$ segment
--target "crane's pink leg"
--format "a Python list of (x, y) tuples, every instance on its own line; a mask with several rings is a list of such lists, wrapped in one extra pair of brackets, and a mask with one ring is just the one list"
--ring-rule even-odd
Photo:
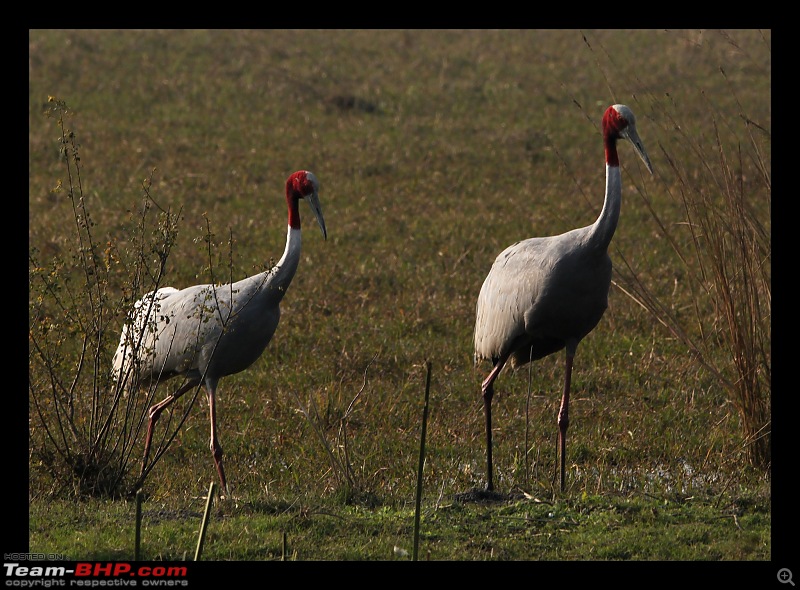
[(210, 429), (211, 436), (210, 443), (210, 447), (212, 454), (221, 482), (223, 491), (227, 493), (228, 491), (226, 479), (222, 462), (223, 450), (217, 439), (216, 428), (216, 414), (215, 399), (216, 381), (207, 380), (206, 385), (208, 396), (211, 428)]
[(491, 404), (493, 396), (493, 384), (509, 357), (509, 352), (500, 357), (489, 374), (483, 382), (481, 386), (484, 404), (486, 432), (486, 446), (487, 450), (486, 454), (487, 462), (487, 481), (486, 490), (493, 491), (492, 437), (491, 414)]
[(569, 421), (568, 412), (573, 358), (572, 354), (566, 353), (564, 389), (560, 408), (558, 416), (560, 455), (560, 481), (561, 491), (563, 492), (565, 488), (565, 465), (566, 437)]
[(149, 421), (145, 444), (144, 455), (142, 461), (142, 465), (140, 477), (141, 482), (144, 475), (148, 458), (155, 424), (159, 418), (162, 411), (179, 398), (189, 390), (197, 385), (197, 381), (189, 381), (182, 386), (175, 392), (160, 402), (152, 406), (149, 410)]

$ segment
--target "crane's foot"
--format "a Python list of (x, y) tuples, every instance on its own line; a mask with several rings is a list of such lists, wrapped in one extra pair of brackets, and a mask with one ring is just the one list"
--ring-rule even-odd
[(220, 493), (220, 497), (223, 498), (229, 494), (229, 491), (222, 460), (223, 454), (223, 450), (217, 441), (212, 441), (211, 446), (212, 454), (219, 477), (221, 485)]
[(221, 485), (219, 493), (219, 496), (222, 500), (231, 496), (230, 492), (230, 488), (229, 488), (226, 480), (221, 477)]

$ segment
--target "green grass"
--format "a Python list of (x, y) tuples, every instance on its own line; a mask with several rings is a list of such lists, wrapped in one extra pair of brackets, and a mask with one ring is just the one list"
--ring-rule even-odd
[[(702, 498), (677, 495), (665, 498), (625, 493), (546, 501), (526, 497), (499, 505), (429, 501), (421, 516), (421, 560), (633, 560), (770, 560), (770, 506), (759, 499), (740, 500), (737, 505), (721, 506)], [(244, 503), (213, 508), (202, 556), (204, 560), (411, 560), (413, 533), (413, 505), (396, 508), (369, 508), (361, 506), (291, 505), (284, 502), (263, 502), (254, 504)], [(78, 504), (65, 501), (50, 503), (47, 518), (32, 518), (31, 535), (38, 539), (37, 552), (64, 554), (66, 559), (129, 560), (134, 556), (134, 533), (133, 502), (105, 502), (94, 500)], [(160, 505), (143, 509), (141, 559), (181, 561), (193, 559), (204, 507), (203, 498), (196, 498), (177, 510)]]
[[(68, 200), (52, 188), (65, 179), (54, 120), (41, 115), (50, 95), (66, 100), (81, 154), (81, 186), (97, 243), (126, 246), (145, 178), (157, 203), (180, 214), (177, 239), (166, 267), (166, 283), (178, 288), (211, 280), (205, 235), (211, 229), (215, 271), (239, 279), (278, 259), (284, 247), (286, 212), (282, 186), (289, 173), (304, 167), (318, 175), (329, 238), (323, 241), (305, 206), (303, 255), (275, 337), (254, 367), (220, 382), (218, 424), (234, 499), (215, 504), (203, 559), (278, 560), (286, 532), (291, 560), (388, 560), (395, 545), (410, 552), (426, 361), (433, 363), (419, 557), (434, 560), (770, 560), (770, 473), (747, 463), (739, 416), (720, 384), (689, 356), (685, 347), (617, 287), (602, 322), (579, 347), (574, 369), (566, 493), (554, 492), (556, 416), (562, 383), (563, 353), (534, 364), (528, 417), (528, 368), (500, 376), (494, 405), (496, 487), (535, 498), (490, 505), (457, 503), (453, 496), (484, 483), (483, 414), (479, 385), (489, 367), (472, 365), (472, 334), (476, 294), (496, 254), (524, 237), (557, 233), (593, 222), (603, 202), (604, 173), (599, 125), (604, 108), (616, 101), (631, 105), (657, 174), (648, 175), (628, 145), (620, 145), (624, 204), (610, 254), (618, 270), (623, 257), (692, 330), (693, 300), (683, 269), (648, 210), (648, 202), (682, 243), (690, 243), (671, 159), (700, 184), (715, 173), (716, 132), (725, 149), (744, 149), (743, 175), (751, 205), (769, 220), (770, 194), (758, 180), (743, 118), (771, 131), (771, 33), (767, 31), (117, 31), (31, 31), (29, 50), (29, 240), (43, 261), (72, 256), (75, 226)], [(143, 551), (147, 559), (192, 559), (209, 482), (217, 478), (208, 448), (207, 404), (201, 394), (189, 418), (145, 484)], [(75, 559), (131, 559), (134, 508), (131, 502), (52, 498), (53, 483), (31, 453), (30, 551), (63, 553)], [(355, 494), (345, 491), (318, 433), (350, 464)], [(114, 308), (104, 363), (109, 364), (125, 311)], [(318, 413), (310, 420), (299, 410), (313, 402)], [(40, 441), (41, 429), (32, 417), (31, 438)], [(761, 156), (771, 160), (769, 140)]]

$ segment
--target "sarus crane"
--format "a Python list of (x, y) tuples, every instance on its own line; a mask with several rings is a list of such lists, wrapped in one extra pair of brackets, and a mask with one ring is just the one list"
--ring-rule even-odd
[(557, 235), (525, 239), (508, 247), (497, 256), (481, 288), (477, 301), (474, 334), (474, 359), (476, 364), (487, 359), (494, 365), (481, 385), (485, 415), (487, 491), (493, 491), (492, 436), (491, 406), (495, 381), (506, 364), (517, 367), (565, 349), (564, 389), (558, 416), (561, 491), (564, 492), (566, 438), (569, 421), (569, 401), (573, 361), (578, 344), (595, 328), (606, 310), (612, 274), (612, 262), (607, 252), (619, 220), (621, 201), (621, 176), (617, 145), (619, 139), (628, 139), (652, 175), (652, 165), (637, 132), (634, 114), (626, 105), (616, 104), (604, 111), (602, 129), (606, 166), (606, 192), (602, 210), (594, 224)]
[(179, 289), (167, 287), (148, 293), (135, 303), (123, 327), (118, 347), (113, 358), (112, 374), (116, 383), (131, 390), (154, 386), (178, 376), (183, 377), (180, 386), (164, 399), (150, 408), (139, 486), (144, 481), (154, 428), (162, 412), (189, 390), (202, 385), (207, 394), (210, 416), (210, 447), (223, 491), (228, 491), (216, 425), (216, 395), (219, 379), (243, 371), (260, 357), (276, 331), (280, 317), (280, 304), (297, 270), (301, 251), (301, 222), (299, 204), (301, 199), (308, 203), (326, 239), (327, 232), (318, 196), (319, 182), (312, 172), (301, 170), (290, 175), (286, 182), (286, 198), (288, 209), (288, 232), (284, 252), (277, 264), (270, 269), (239, 281), (223, 285), (205, 284)]

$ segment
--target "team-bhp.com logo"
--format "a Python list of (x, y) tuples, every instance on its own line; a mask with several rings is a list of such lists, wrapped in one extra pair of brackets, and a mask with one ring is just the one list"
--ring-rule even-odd
[(3, 563), (7, 587), (31, 588), (70, 587), (74, 586), (83, 587), (188, 587), (187, 567), (167, 565), (142, 565), (123, 562), (78, 562), (67, 565), (57, 565), (53, 563), (38, 564), (33, 562), (22, 564), (15, 562)]

